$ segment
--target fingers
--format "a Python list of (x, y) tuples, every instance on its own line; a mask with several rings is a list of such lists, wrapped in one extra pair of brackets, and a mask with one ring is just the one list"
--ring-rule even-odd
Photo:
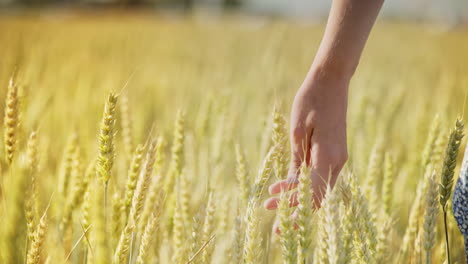
[(288, 179), (283, 180), (273, 183), (269, 188), (269, 192), (271, 195), (278, 194), (282, 192), (291, 190), (297, 187), (298, 183), (298, 182), (297, 178), (290, 178)]
[(312, 125), (308, 126), (298, 126), (294, 127), (291, 133), (291, 154), (290, 165), (288, 173), (288, 177), (297, 177), (300, 167), (303, 162), (307, 162), (307, 164), (310, 164), (310, 140), (312, 136), (313, 130)]
[[(278, 205), (280, 201), (280, 197), (271, 197), (264, 202), (264, 207), (269, 210), (274, 210), (278, 208)], [(289, 207), (294, 207), (298, 205), (299, 203), (297, 199), (297, 192), (295, 192), (291, 194), (289, 198)]]
[(298, 94), (293, 105), (291, 116), (290, 138), (291, 150), (291, 161), (289, 170), (288, 174), (291, 178), (297, 176), (299, 169), (301, 165), (304, 161), (309, 163), (310, 159), (310, 150), (311, 138), (313, 133), (314, 127), (313, 125), (314, 121), (313, 113), (306, 110), (309, 109), (300, 103), (296, 102), (298, 95), (301, 99), (301, 94)]
[[(311, 181), (312, 181), (313, 205), (316, 208), (320, 208), (321, 202), (325, 195), (327, 189), (327, 185), (331, 185), (332, 189), (336, 181), (338, 175), (341, 169), (341, 166), (332, 167), (328, 160), (317, 163), (319, 165), (311, 169), (310, 173)], [(299, 182), (297, 178), (290, 178), (283, 180), (279, 181), (273, 184), (269, 188), (269, 193), (273, 195), (289, 191), (293, 189), (297, 188)], [(277, 209), (280, 197), (271, 197), (264, 202), (264, 207), (269, 210)], [(294, 192), (290, 198), (290, 207), (297, 206), (297, 192)]]

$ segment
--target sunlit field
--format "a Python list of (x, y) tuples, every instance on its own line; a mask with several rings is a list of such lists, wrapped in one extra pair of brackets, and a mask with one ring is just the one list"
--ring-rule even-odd
[[(424, 25), (379, 22), (374, 29), (351, 85), (348, 116), (349, 160), (334, 190), (328, 193), (320, 210), (311, 210), (308, 176), (301, 177), (299, 187), (299, 229), (294, 228), (285, 196), (278, 213), (263, 208), (268, 186), (272, 181), (285, 178), (289, 160), (288, 121), (292, 100), (312, 61), (324, 28), (323, 24), (234, 15), (204, 17), (162, 13), (67, 13), (51, 12), (40, 15), (35, 12), (27, 15), (4, 14), (0, 19), (0, 108), (1, 112), (0, 183), (0, 263), (303, 263), (443, 263), (447, 258), (445, 227), (440, 199), (451, 199), (450, 173), (457, 164), (453, 181), (457, 182), (465, 148), (463, 121), (467, 121), (468, 108), (465, 104), (468, 91), (468, 30)], [(466, 263), (464, 242), (452, 212), (452, 201), (448, 200), (445, 206), (451, 263)], [(279, 235), (272, 233), (272, 224), (278, 216), (284, 231)]]

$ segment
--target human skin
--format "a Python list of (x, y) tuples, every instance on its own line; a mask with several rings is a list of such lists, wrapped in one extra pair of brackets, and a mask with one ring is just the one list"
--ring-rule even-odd
[[(319, 208), (328, 184), (333, 187), (341, 170), (348, 159), (346, 129), (346, 119), (349, 83), (358, 65), (364, 47), (384, 0), (333, 0), (325, 31), (320, 45), (306, 78), (297, 92), (292, 106), (290, 124), (291, 160), (287, 178), (272, 184), (269, 188), (269, 192), (272, 196), (263, 203), (266, 209), (273, 210), (277, 208), (280, 199), (276, 195), (284, 191), (296, 188), (298, 183), (298, 174), (300, 166), (304, 161), (311, 169), (311, 175), (314, 205)], [(297, 193), (292, 194), (290, 200), (290, 206), (297, 206)], [(274, 231), (279, 232), (275, 223)]]

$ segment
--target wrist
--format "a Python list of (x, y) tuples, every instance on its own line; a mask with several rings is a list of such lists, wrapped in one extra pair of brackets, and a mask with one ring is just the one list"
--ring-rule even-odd
[(313, 64), (304, 82), (301, 87), (301, 90), (311, 90), (316, 92), (323, 93), (333, 94), (336, 96), (347, 97), (349, 84), (352, 74), (348, 72), (344, 72), (340, 69), (337, 68), (333, 69), (327, 66)]
[(323, 80), (333, 80), (346, 83), (349, 83), (357, 67), (358, 63), (354, 63), (336, 60), (334, 61), (315, 59), (310, 69), (309, 74), (313, 78)]

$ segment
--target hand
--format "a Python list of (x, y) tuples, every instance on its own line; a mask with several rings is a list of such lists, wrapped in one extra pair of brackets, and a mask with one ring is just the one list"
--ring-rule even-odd
[[(349, 78), (336, 78), (325, 71), (312, 71), (297, 93), (292, 106), (290, 134), (291, 150), (291, 161), (287, 179), (272, 184), (269, 188), (269, 194), (274, 195), (297, 187), (299, 168), (305, 160), (311, 171), (314, 206), (319, 207), (324, 196), (327, 184), (333, 187), (342, 168), (347, 160), (346, 116)], [(271, 197), (263, 204), (268, 210), (276, 209), (279, 201), (279, 197)], [(298, 205), (295, 192), (291, 197), (290, 206)]]

